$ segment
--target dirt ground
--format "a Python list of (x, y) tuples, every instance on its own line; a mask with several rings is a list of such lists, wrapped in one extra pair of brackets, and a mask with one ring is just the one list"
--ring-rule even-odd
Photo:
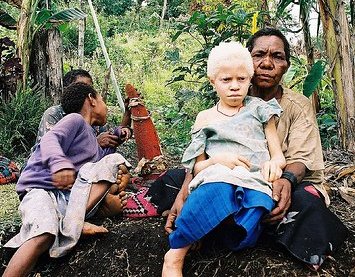
[[(167, 237), (164, 232), (165, 218), (150, 218), (135, 220), (117, 217), (99, 222), (108, 228), (110, 232), (105, 235), (80, 240), (74, 250), (68, 256), (58, 259), (53, 259), (43, 256), (40, 262), (33, 272), (33, 276), (160, 276), (164, 254), (168, 249)], [(264, 234), (255, 248), (245, 250), (235, 253), (225, 250), (209, 249), (207, 244), (201, 250), (190, 252), (186, 259), (184, 270), (184, 276), (267, 276), (355, 276), (355, 207), (346, 202), (338, 191), (337, 186), (344, 183), (344, 179), (336, 179), (341, 168), (353, 162), (350, 157), (343, 153), (332, 152), (328, 156), (328, 166), (333, 166), (334, 173), (328, 173), (327, 180), (331, 183), (332, 199), (331, 210), (341, 218), (350, 231), (350, 235), (342, 248), (326, 261), (318, 272), (312, 271), (285, 252), (278, 246), (273, 243), (272, 238)], [(1, 248), (0, 253), (0, 273), (2, 273), (13, 252)], [(178, 164), (174, 159), (171, 165)]]

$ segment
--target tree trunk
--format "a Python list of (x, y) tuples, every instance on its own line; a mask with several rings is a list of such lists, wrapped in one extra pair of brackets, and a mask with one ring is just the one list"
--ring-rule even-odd
[(337, 114), (339, 125), (339, 131), (342, 148), (351, 152), (355, 152), (355, 109), (354, 94), (355, 90), (354, 81), (355, 77), (353, 53), (351, 49), (350, 39), (349, 24), (346, 15), (343, 1), (329, 0), (319, 0), (320, 13), (322, 20), (326, 45), (326, 50), (329, 60), (332, 78)]
[(32, 38), (33, 34), (33, 24), (32, 24), (35, 11), (37, 7), (35, 4), (36, 0), (23, 0), (21, 8), (20, 18), (18, 24), (18, 37), (17, 41), (18, 55), (21, 60), (23, 68), (23, 72), (22, 85), (18, 86), (23, 90), (27, 89), (26, 88), (27, 82), (26, 82), (28, 74), (29, 68), (29, 59), (31, 51)]
[(164, 19), (166, 13), (167, 7), (167, 0), (164, 0), (163, 5), (161, 16), (160, 23), (160, 29), (163, 27)]
[(30, 74), (36, 85), (44, 92), (45, 96), (50, 98), (55, 103), (59, 103), (62, 92), (62, 74), (63, 70), (62, 61), (62, 42), (59, 31), (54, 28), (52, 29), (39, 31), (35, 36), (33, 42), (33, 49), (30, 62)]
[(47, 46), (48, 60), (47, 64), (48, 72), (48, 88), (45, 94), (53, 99), (54, 103), (59, 103), (60, 98), (62, 94), (63, 86), (63, 66), (62, 55), (63, 51), (62, 46), (62, 41), (59, 30), (55, 28), (48, 30), (48, 39)]
[(22, 0), (2, 0), (5, 2), (9, 4), (18, 8), (21, 8), (22, 2)]
[[(83, 68), (84, 62), (84, 44), (85, 26), (85, 19), (81, 20), (79, 20), (78, 27), (78, 66), (79, 68)], [(83, 12), (84, 8), (83, 1), (81, 0), (79, 0), (80, 4), (80, 8)]]
[(260, 3), (259, 8), (262, 11), (266, 12), (264, 16), (263, 15), (262, 27), (268, 26), (272, 26), (272, 21), (270, 16), (269, 9), (268, 1), (266, 0), (262, 0), (258, 3)]

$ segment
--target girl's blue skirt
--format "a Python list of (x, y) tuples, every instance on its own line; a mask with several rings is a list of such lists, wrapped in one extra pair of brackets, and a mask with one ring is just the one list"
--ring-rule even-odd
[[(175, 223), (176, 229), (170, 234), (169, 239), (171, 248), (176, 249), (184, 247), (193, 243), (199, 240), (212, 231), (218, 226), (220, 239), (231, 251), (254, 246), (262, 230), (260, 223), (263, 217), (273, 209), (274, 205), (272, 198), (264, 193), (254, 190), (245, 188), (222, 182), (216, 182), (202, 185), (192, 192), (187, 199), (180, 214)], [(233, 220), (232, 226), (227, 224), (219, 226), (221, 222), (228, 218), (230, 215)]]

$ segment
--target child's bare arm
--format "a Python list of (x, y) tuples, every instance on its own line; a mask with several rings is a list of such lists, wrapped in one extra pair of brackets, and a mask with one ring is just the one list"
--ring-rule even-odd
[[(208, 157), (207, 153), (204, 153), (197, 157), (194, 167), (193, 172), (195, 176), (197, 174), (201, 171), (211, 165), (217, 164), (221, 164), (226, 166), (232, 169), (237, 166), (242, 166), (249, 170), (251, 165), (248, 159), (242, 156), (236, 154), (226, 153), (221, 153), (212, 157)], [(197, 117), (194, 125), (194, 129), (199, 129), (208, 123), (211, 116), (211, 108), (210, 110), (206, 110), (199, 113)]]
[(279, 179), (282, 173), (282, 169), (286, 166), (286, 162), (283, 154), (281, 149), (281, 145), (276, 131), (275, 120), (273, 116), (268, 122), (265, 128), (265, 135), (267, 140), (270, 156), (271, 157), (270, 161), (265, 162), (262, 168), (262, 172), (265, 179), (271, 182), (275, 180)]
[(196, 160), (196, 162), (194, 168), (194, 175), (195, 175), (204, 169), (211, 165), (218, 164), (220, 164), (228, 167), (232, 169), (237, 166), (242, 166), (249, 170), (251, 165), (248, 159), (245, 158), (245, 157), (234, 154), (223, 154), (216, 156), (208, 158), (207, 159), (207, 154), (203, 153)]
[(73, 169), (62, 169), (53, 174), (52, 173), (53, 185), (59, 189), (70, 189), (73, 185), (75, 181), (76, 176), (75, 175), (75, 170)]

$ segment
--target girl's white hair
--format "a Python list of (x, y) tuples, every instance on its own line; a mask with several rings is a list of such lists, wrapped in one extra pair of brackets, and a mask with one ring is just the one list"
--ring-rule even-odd
[(217, 46), (214, 47), (210, 52), (207, 63), (207, 75), (210, 79), (214, 79), (220, 67), (227, 63), (233, 62), (237, 66), (244, 66), (251, 78), (254, 73), (253, 61), (250, 53), (247, 48), (243, 47), (239, 42), (230, 41), (232, 42), (222, 42)]

